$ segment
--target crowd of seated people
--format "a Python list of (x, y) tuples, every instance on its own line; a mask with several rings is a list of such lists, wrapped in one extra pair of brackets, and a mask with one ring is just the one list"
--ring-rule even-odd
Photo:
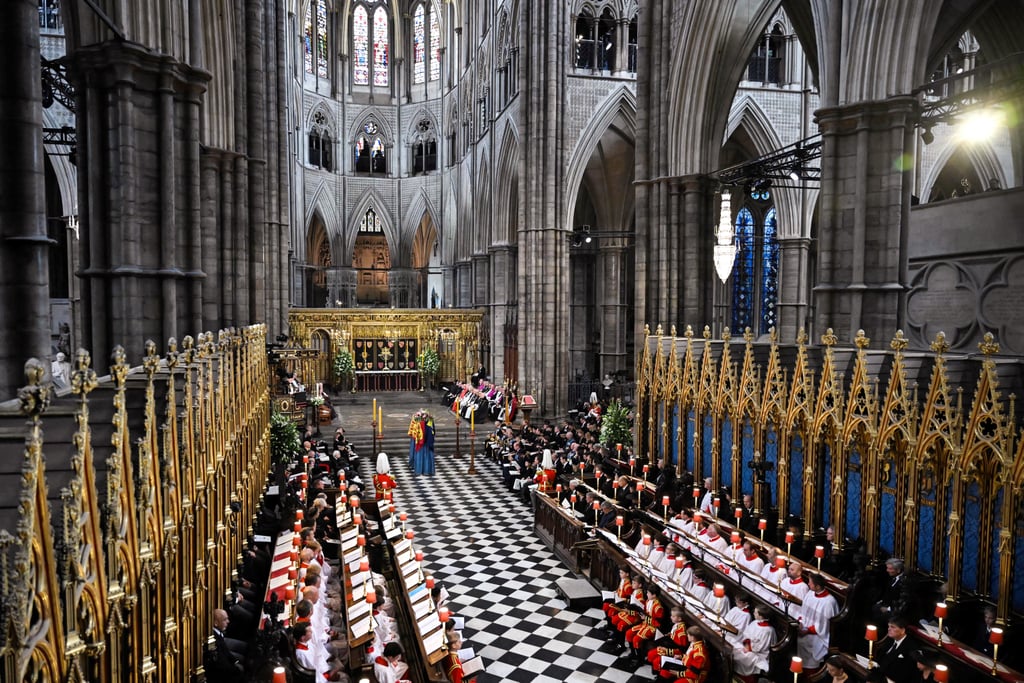
[[(696, 482), (690, 472), (662, 471), (652, 463), (643, 469), (643, 496), (635, 495), (633, 487), (641, 473), (628, 446), (620, 451), (599, 444), (601, 410), (579, 410), (577, 419), (517, 427), (498, 420), (486, 443), (487, 454), (502, 467), (503, 484), (527, 503), (536, 492), (555, 496), (568, 514), (613, 536), (623, 515), (643, 515), (644, 508), (657, 517), (672, 514), (672, 528), (685, 527), (688, 533), (632, 549), (636, 556), (663, 563), (664, 574), (704, 606), (702, 618), (731, 623), (728, 633), (732, 671), (740, 680), (777, 679), (779, 659), (771, 655), (790, 619), (794, 622), (792, 654), (801, 657), (804, 677), (810, 680), (888, 680), (898, 683), (931, 680), (936, 666), (951, 659), (917, 638), (904, 649), (906, 633), (935, 603), (923, 604), (917, 584), (897, 557), (874, 565), (861, 539), (847, 539), (841, 544), (830, 526), (806, 534), (799, 520), (790, 518), (781, 527), (774, 519), (767, 525), (749, 493), (737, 492), (735, 508), (727, 490), (716, 489), (711, 478)], [(616, 598), (606, 603), (610, 643), (626, 656), (625, 666), (648, 660), (655, 676), (680, 681), (704, 680), (708, 675), (709, 647), (704, 641), (687, 656), (693, 641), (686, 636), (692, 615), (665, 606), (656, 586), (646, 586), (644, 577), (624, 566)], [(878, 624), (882, 637), (871, 667), (866, 667), (866, 644), (838, 643), (833, 636), (833, 622), (840, 618), (861, 620), (861, 626), (845, 626), (850, 633), (868, 623)], [(978, 625), (961, 634), (962, 641), (991, 656), (989, 640), (996, 615), (993, 607), (979, 612)], [(759, 578), (761, 584), (717, 598), (714, 573), (732, 571)], [(846, 617), (845, 589), (836, 594), (835, 588), (859, 581), (865, 586)], [(728, 513), (731, 534), (719, 528), (718, 513)], [(780, 551), (773, 545), (788, 533), (792, 541)], [(657, 488), (652, 496), (647, 483)], [(843, 644), (852, 650), (842, 655)]]

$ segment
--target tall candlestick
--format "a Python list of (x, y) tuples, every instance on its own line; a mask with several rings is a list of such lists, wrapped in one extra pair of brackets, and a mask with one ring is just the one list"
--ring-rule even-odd
[(791, 661), (790, 670), (793, 674), (794, 678), (794, 683), (797, 683), (799, 676), (803, 671), (802, 658), (797, 656), (794, 656)]
[(867, 625), (866, 628), (865, 637), (868, 642), (869, 650), (868, 665), (868, 669), (873, 668), (873, 644), (878, 638), (878, 630), (876, 625)]
[(667, 519), (668, 507), (671, 499), (667, 495), (662, 497), (662, 502), (664, 510), (664, 520), (667, 524)]
[(989, 641), (993, 646), (993, 660), (991, 672), (992, 676), (997, 674), (997, 663), (999, 646), (1003, 641), (1003, 628), (993, 627), (989, 634)]
[(945, 602), (940, 602), (935, 605), (934, 615), (938, 620), (938, 642), (940, 646), (942, 644), (943, 630), (943, 621), (947, 614), (947, 606)]
[(758, 528), (760, 533), (760, 537), (762, 542), (764, 541), (764, 533), (767, 527), (767, 519), (760, 519), (758, 524)]
[(375, 420), (377, 416), (377, 399), (375, 398), (374, 397), (373, 402), (372, 414), (371, 416), (372, 420)]
[(383, 410), (382, 405), (378, 409), (378, 435), (382, 437), (383, 429)]

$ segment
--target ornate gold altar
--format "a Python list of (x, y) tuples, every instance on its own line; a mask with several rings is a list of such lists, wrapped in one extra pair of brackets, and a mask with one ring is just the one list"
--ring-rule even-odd
[(893, 555), (904, 558), (908, 567), (947, 578), (949, 598), (980, 597), (996, 602), (1000, 622), (1024, 610), (1024, 435), (1015, 415), (1015, 395), (1005, 395), (1000, 378), (1020, 384), (1020, 357), (1002, 357), (991, 334), (986, 334), (976, 356), (946, 356), (949, 348), (941, 332), (927, 352), (907, 352), (907, 339), (898, 331), (886, 348), (873, 349), (861, 331), (851, 348), (842, 348), (830, 329), (814, 347), (802, 331), (794, 345), (780, 345), (772, 330), (768, 343), (754, 343), (749, 328), (741, 340), (733, 340), (726, 329), (720, 339), (712, 339), (708, 328), (697, 338), (689, 326), (682, 338), (659, 327), (653, 336), (649, 330), (638, 362), (636, 442), (640, 452), (729, 488), (735, 497), (753, 491), (757, 510), (778, 509), (780, 526), (791, 516), (802, 520), (807, 538), (817, 527), (834, 526), (836, 539), (861, 538), (871, 556)]
[(332, 383), (332, 358), (341, 350), (346, 350), (353, 355), (357, 384), (360, 389), (382, 391), (414, 389), (420, 387), (419, 354), (428, 348), (435, 350), (440, 357), (440, 371), (435, 379), (443, 381), (469, 377), (480, 365), (481, 326), (484, 311), (474, 309), (292, 309), (289, 316), (292, 343), (300, 347), (320, 349), (321, 355), (319, 363), (310, 369), (315, 382)]

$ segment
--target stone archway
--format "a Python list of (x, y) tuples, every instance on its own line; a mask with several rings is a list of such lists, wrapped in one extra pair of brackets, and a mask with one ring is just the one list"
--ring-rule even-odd
[(416, 294), (411, 304), (423, 308), (442, 308), (444, 303), (443, 288), (443, 278), (440, 267), (440, 248), (438, 231), (429, 213), (425, 211), (421, 217), (412, 243), (411, 266), (417, 275)]
[(307, 243), (306, 247), (307, 259), (306, 281), (307, 305), (314, 307), (329, 307), (337, 304), (328, 300), (327, 271), (333, 265), (330, 248), (330, 242), (324, 222), (317, 212), (310, 223), (307, 233)]

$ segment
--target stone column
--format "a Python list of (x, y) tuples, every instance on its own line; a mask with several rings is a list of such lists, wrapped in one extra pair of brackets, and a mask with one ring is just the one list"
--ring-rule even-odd
[[(507, 244), (489, 246), (490, 262), (490, 300), (492, 304), (490, 320), (491, 360), (490, 370), (492, 378), (506, 378), (503, 347), (504, 327), (510, 306), (514, 305), (516, 290), (516, 270), (515, 247)], [(516, 373), (513, 367), (512, 374)]]
[(839, 338), (852, 341), (859, 328), (871, 339), (885, 339), (904, 326), (909, 208), (912, 188), (911, 169), (901, 170), (894, 160), (900, 160), (912, 147), (915, 101), (908, 96), (819, 110), (816, 115), (823, 136), (819, 231), (818, 284), (815, 288), (815, 329), (820, 332), (831, 326)]
[(472, 284), (471, 301), (473, 306), (478, 307), (484, 307), (489, 305), (494, 301), (490, 295), (489, 280), (490, 282), (489, 261), (487, 254), (479, 253), (471, 257), (472, 271)]
[(632, 328), (632, 307), (628, 298), (632, 289), (631, 266), (632, 251), (631, 236), (614, 236), (601, 234), (598, 264), (598, 302), (600, 313), (600, 365), (596, 370), (595, 379), (623, 370), (631, 372), (633, 363), (627, 351), (627, 338)]
[(807, 326), (809, 311), (809, 260), (810, 238), (788, 238), (779, 240), (778, 296), (776, 305), (777, 323), (776, 327), (779, 338), (788, 341), (796, 338), (799, 329)]
[(578, 376), (593, 377), (597, 369), (594, 365), (594, 337), (598, 330), (594, 317), (600, 294), (600, 286), (596, 275), (598, 252), (594, 246), (574, 247), (569, 259), (570, 278), (569, 305), (569, 377), (573, 379)]
[(267, 90), (265, 76), (264, 0), (245, 0), (245, 73), (247, 105), (248, 179), (248, 234), (250, 249), (250, 259), (248, 265), (250, 322), (267, 322), (266, 264), (267, 260), (267, 189), (266, 100)]
[(347, 267), (333, 267), (326, 270), (326, 281), (328, 292), (328, 307), (352, 308), (357, 305), (356, 300), (357, 270), (353, 268)]
[(418, 279), (418, 274), (415, 270), (403, 268), (392, 268), (388, 274), (389, 296), (389, 302), (392, 308), (409, 308)]
[(473, 291), (472, 262), (467, 259), (457, 263), (455, 272), (457, 290), (455, 300), (455, 307), (471, 307), (473, 304)]
[(202, 258), (198, 103), (210, 75), (168, 57), (131, 43), (111, 42), (80, 48), (68, 61), (78, 92), (79, 167), (82, 171), (79, 193), (82, 236), (83, 305), (87, 321), (83, 334), (85, 347), (107, 351), (119, 343), (127, 349), (131, 363), (139, 362), (146, 338), (164, 339), (194, 331), (202, 322)]
[(11, 0), (0, 7), (0, 84), (0, 184), (5, 189), (0, 194), (0, 352), (0, 400), (13, 399), (18, 388), (25, 384), (24, 363), (30, 356), (42, 359), (50, 357), (49, 276), (48, 264), (50, 241), (47, 237), (45, 217), (39, 25), (38, 20), (38, 3), (33, 0)]

